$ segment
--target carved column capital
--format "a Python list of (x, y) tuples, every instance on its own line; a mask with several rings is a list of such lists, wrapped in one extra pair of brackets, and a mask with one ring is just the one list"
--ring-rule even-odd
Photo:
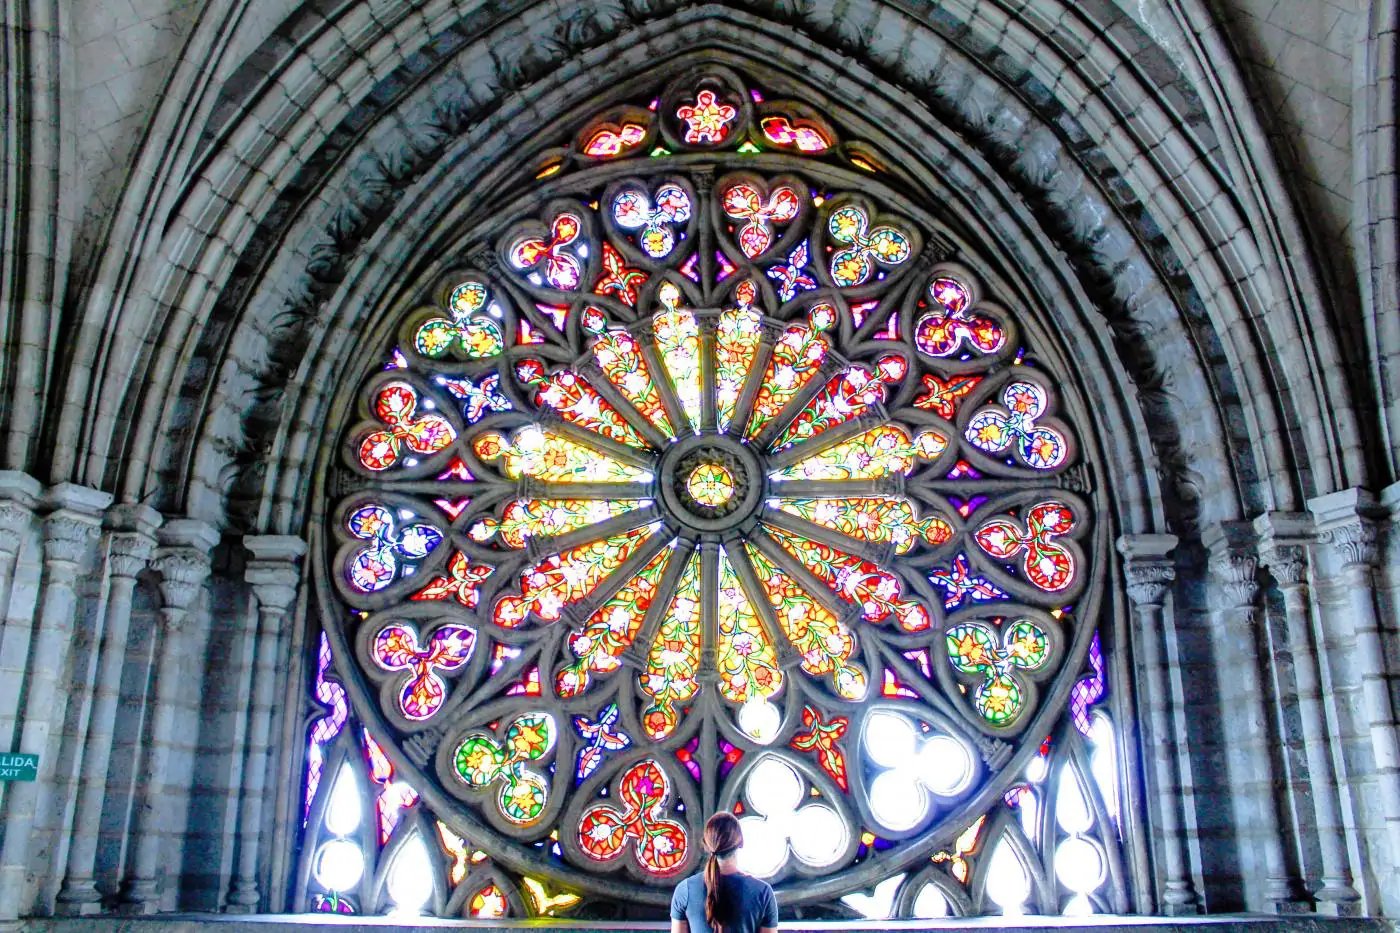
[(1257, 552), (1260, 561), (1281, 588), (1286, 590), (1300, 586), (1306, 581), (1309, 557), (1308, 546), (1313, 528), (1311, 517), (1302, 513), (1267, 512), (1254, 519), (1253, 526), (1258, 538)]
[(1179, 541), (1174, 535), (1141, 534), (1121, 536), (1117, 543), (1118, 551), (1123, 555), (1128, 597), (1136, 608), (1160, 607), (1171, 584), (1176, 578), (1175, 566), (1169, 555)]
[(1208, 568), (1222, 598), (1221, 609), (1245, 609), (1253, 607), (1259, 588), (1257, 577), (1258, 560), (1255, 537), (1249, 525), (1242, 522), (1226, 522), (1209, 526), (1202, 535), (1202, 539), (1209, 552)]
[(219, 539), (218, 531), (206, 522), (192, 519), (178, 519), (167, 522), (159, 533), (160, 546), (152, 566), (159, 575), (164, 608), (177, 611), (182, 619), (192, 608), (211, 571), (210, 552)]
[(1335, 524), (1319, 533), (1319, 540), (1331, 546), (1339, 558), (1342, 570), (1357, 567), (1372, 568), (1376, 565), (1378, 536), (1375, 522), (1368, 517), (1358, 516), (1351, 520), (1340, 524)]
[(99, 527), (99, 521), (95, 516), (61, 508), (45, 516), (43, 522), (43, 539), (46, 564), (63, 566), (74, 570), (81, 561)]
[(34, 506), (41, 489), (40, 484), (29, 475), (10, 471), (0, 471), (0, 553), (12, 556), (18, 551), (25, 533), (30, 527), (34, 517)]
[(110, 540), (108, 561), (112, 577), (134, 579), (148, 566), (156, 544), (155, 540), (149, 536), (134, 532), (112, 532)]
[(1328, 545), (1338, 560), (1339, 568), (1343, 570), (1358, 568), (1369, 570), (1376, 566), (1378, 556), (1376, 519), (1380, 511), (1374, 497), (1368, 490), (1353, 488), (1310, 499), (1307, 504), (1315, 520), (1318, 540)]

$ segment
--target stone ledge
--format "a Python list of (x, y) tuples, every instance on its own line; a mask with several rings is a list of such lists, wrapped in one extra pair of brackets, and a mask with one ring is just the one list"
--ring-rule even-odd
[[(384, 917), (340, 918), (312, 915), (245, 915), (173, 914), (151, 918), (99, 917), (25, 920), (16, 928), (24, 933), (302, 933), (319, 928), (347, 933), (406, 933), (423, 929), (498, 930), (522, 929), (537, 933), (604, 933), (608, 931), (648, 931), (669, 929), (669, 925), (657, 922), (517, 921), (482, 921)], [(1386, 919), (1337, 919), (1315, 916), (1223, 915), (1205, 917), (1177, 918), (1118, 916), (1079, 918), (1037, 916), (968, 918), (937, 921), (844, 921), (840, 922), (784, 921), (781, 931), (861, 933), (865, 931), (974, 930), (978, 931), (1052, 929), (1066, 933), (1100, 933), (1121, 930), (1137, 933), (1207, 933), (1262, 933), (1400, 933), (1400, 924)]]

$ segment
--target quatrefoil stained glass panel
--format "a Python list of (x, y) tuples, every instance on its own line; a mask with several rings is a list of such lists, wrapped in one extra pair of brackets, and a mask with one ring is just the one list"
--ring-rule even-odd
[(743, 814), (747, 865), (799, 901), (816, 877), (854, 889), (947, 843), (991, 805), (1060, 712), (1088, 641), (1081, 617), (1095, 602), (1095, 515), (1064, 476), (1083, 459), (1054, 374), (1022, 337), (1017, 318), (955, 254), (930, 207), (897, 196), (821, 122), (718, 71), (679, 81), (652, 103), (600, 118), (580, 131), (573, 162), (546, 164), (536, 197), (485, 219), (463, 244), (461, 265), (406, 312), (380, 369), (363, 383), (360, 421), (347, 430), (333, 511), (332, 583), (345, 609), (340, 670), (374, 700), (365, 711), (437, 817), (496, 856), (586, 892), (603, 877), (650, 900), (699, 863), (699, 826), (718, 807)]

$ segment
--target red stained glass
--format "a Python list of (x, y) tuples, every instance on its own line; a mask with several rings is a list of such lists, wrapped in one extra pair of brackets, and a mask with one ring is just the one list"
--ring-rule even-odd
[(1065, 589), (1074, 581), (1075, 569), (1074, 553), (1053, 540), (1069, 533), (1074, 528), (1074, 518), (1069, 506), (1052, 500), (1038, 504), (1027, 512), (1025, 530), (1011, 519), (997, 518), (986, 523), (975, 533), (975, 539), (985, 552), (996, 558), (1006, 560), (1024, 552), (1022, 567), (1027, 579), (1042, 590), (1056, 592)]
[(438, 452), (452, 443), (456, 436), (455, 430), (442, 415), (431, 412), (419, 414), (420, 400), (417, 390), (407, 383), (395, 382), (386, 385), (378, 392), (374, 409), (376, 416), (387, 425), (387, 430), (373, 432), (364, 438), (359, 447), (359, 460), (366, 468), (376, 471), (383, 471), (398, 463), (405, 451), (426, 456)]
[(380, 631), (372, 644), (371, 655), (376, 663), (386, 671), (407, 673), (399, 693), (399, 709), (407, 719), (421, 721), (430, 718), (441, 708), (446, 694), (446, 686), (439, 672), (453, 672), (462, 668), (470, 658), (476, 642), (476, 632), (466, 626), (454, 625), (441, 626), (430, 635), (425, 645), (420, 646), (416, 631), (403, 625), (391, 624)]
[(802, 713), (802, 721), (804, 730), (795, 734), (791, 742), (792, 748), (815, 753), (819, 764), (844, 792), (849, 790), (845, 756), (838, 742), (849, 728), (849, 720), (844, 717), (833, 717), (830, 722), (825, 722), (820, 712), (810, 706), (805, 706)]
[(607, 804), (597, 805), (585, 811), (581, 819), (578, 834), (579, 845), (587, 856), (599, 861), (610, 861), (620, 856), (630, 848), (639, 866), (650, 874), (671, 875), (683, 866), (689, 853), (689, 841), (685, 826), (660, 816), (672, 794), (669, 777), (656, 761), (644, 759), (631, 767), (622, 777), (617, 791), (622, 808)]

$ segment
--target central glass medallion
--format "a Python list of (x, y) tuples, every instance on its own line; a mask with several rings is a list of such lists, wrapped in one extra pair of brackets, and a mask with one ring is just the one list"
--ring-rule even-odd
[(703, 463), (692, 471), (687, 482), (687, 490), (692, 498), (701, 505), (713, 508), (720, 507), (732, 498), (734, 491), (734, 481), (732, 475), (721, 465), (710, 463)]
[(725, 435), (702, 434), (685, 438), (670, 445), (661, 457), (658, 476), (661, 505), (682, 528), (703, 534), (724, 532), (752, 524), (761, 508), (764, 483), (762, 465), (757, 455), (742, 442)]

